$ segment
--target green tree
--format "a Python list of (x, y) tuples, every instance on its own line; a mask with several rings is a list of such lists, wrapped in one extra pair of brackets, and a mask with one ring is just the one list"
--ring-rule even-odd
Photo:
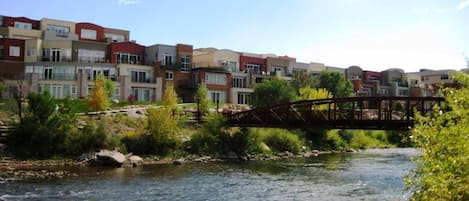
[(300, 72), (296, 72), (293, 74), (293, 78), (291, 82), (292, 87), (293, 87), (298, 93), (300, 89), (306, 87), (317, 87), (319, 83), (319, 79), (312, 74), (308, 74), (307, 72), (303, 71), (298, 71)]
[(110, 101), (109, 96), (110, 92), (106, 91), (106, 79), (100, 73), (96, 78), (95, 82), (95, 86), (93, 88), (90, 95), (87, 100), (87, 104), (89, 109), (92, 111), (99, 111), (106, 110), (110, 105)]
[(264, 79), (262, 83), (256, 84), (254, 87), (254, 91), (252, 99), (252, 103), (254, 107), (259, 107), (271, 105), (291, 102), (295, 96), (295, 90), (284, 80), (277, 78), (271, 79)]
[(199, 107), (198, 105), (200, 112), (201, 110), (202, 115), (204, 115), (208, 114), (210, 105), (210, 101), (208, 97), (208, 90), (205, 85), (204, 83), (203, 83), (199, 85), (194, 98), (198, 101)]
[(107, 95), (110, 101), (113, 97), (115, 92), (115, 86), (114, 82), (110, 79), (104, 77), (104, 76), (100, 74), (97, 76), (101, 76), (104, 81), (104, 89)]
[(326, 90), (328, 89), (320, 88), (312, 88), (308, 86), (304, 87), (299, 89), (299, 93), (296, 97), (296, 100), (308, 100), (323, 99), (332, 98), (332, 95)]
[(164, 107), (166, 107), (171, 110), (175, 110), (177, 106), (177, 95), (174, 89), (173, 84), (169, 83), (167, 84), (166, 84), (164, 92), (163, 97), (162, 103)]
[(353, 86), (351, 82), (344, 77), (341, 73), (337, 72), (330, 72), (326, 70), (321, 72), (320, 82), (319, 83), (319, 87), (327, 89), (333, 96), (337, 98), (342, 97), (348, 97), (352, 95), (353, 93)]
[(421, 148), (422, 156), (416, 159), (417, 166), (407, 178), (407, 186), (413, 190), (413, 195), (412, 200), (469, 200), (469, 131), (469, 95), (469, 75), (465, 74), (457, 74), (454, 79), (463, 84), (462, 89), (457, 89), (447, 88), (442, 91), (448, 105), (451, 110), (443, 112), (443, 110), (436, 105), (431, 116), (416, 115), (416, 125), (412, 132), (412, 138), (416, 145)]
[(17, 156), (24, 157), (35, 157), (42, 158), (54, 155), (64, 155), (64, 142), (67, 134), (71, 130), (76, 119), (74, 114), (70, 109), (69, 101), (65, 101), (63, 104), (59, 105), (56, 104), (54, 99), (47, 90), (40, 94), (32, 93), (27, 96), (28, 104), (23, 120), (13, 134), (9, 135), (7, 139), (10, 151)]

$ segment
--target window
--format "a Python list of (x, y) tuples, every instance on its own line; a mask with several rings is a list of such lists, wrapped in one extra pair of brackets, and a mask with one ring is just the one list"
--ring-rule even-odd
[(282, 76), (284, 72), (284, 69), (286, 68), (279, 66), (272, 66), (272, 68), (271, 72), (277, 72), (277, 71), (281, 72)]
[(253, 69), (254, 73), (259, 74), (261, 73), (261, 66), (260, 64), (252, 63), (247, 63), (245, 66), (246, 69)]
[(47, 31), (50, 31), (55, 32), (57, 37), (68, 37), (69, 31), (70, 33), (70, 28), (68, 27), (63, 26), (53, 25), (48, 24), (46, 28)]
[(225, 85), (226, 85), (226, 74), (212, 73), (206, 73), (205, 76), (205, 82), (208, 84)]
[(173, 76), (174, 76), (172, 71), (166, 71), (165, 76), (167, 81), (168, 80), (173, 80)]
[(4, 56), (4, 46), (0, 45), (0, 58), (1, 60)]
[(132, 95), (136, 98), (137, 101), (151, 101), (151, 96), (152, 98), (154, 89), (144, 88), (132, 88), (131, 91), (132, 91)]
[(120, 35), (116, 34), (105, 33), (105, 37), (107, 38), (111, 38), (113, 42), (124, 42), (125, 40), (125, 39), (124, 35)]
[(443, 80), (448, 80), (449, 78), (450, 77), (446, 74), (442, 75), (441, 75), (440, 79)]
[(246, 82), (246, 77), (233, 77), (232, 80), (232, 87), (237, 88), (245, 88), (247, 87)]
[(31, 30), (32, 28), (32, 24), (30, 23), (18, 22), (14, 22), (14, 25), (16, 28), (27, 29)]
[(190, 56), (188, 55), (185, 55), (181, 56), (181, 70), (184, 71), (189, 71), (190, 69)]
[(144, 71), (131, 71), (131, 81), (134, 82), (147, 83), (149, 82), (149, 78), (147, 78), (147, 74), (150, 74)]
[(105, 58), (105, 52), (100, 50), (94, 50), (82, 49), (78, 49), (78, 61), (80, 62), (89, 63), (104, 62)]
[(241, 104), (250, 104), (251, 98), (251, 94), (249, 93), (238, 93), (237, 101), (239, 101), (236, 103)]
[(116, 53), (116, 61), (117, 63), (132, 64), (141, 64), (141, 60), (142, 56), (141, 55), (126, 53), (117, 52), (119, 53)]
[(36, 56), (36, 48), (28, 48), (27, 51), (27, 56)]
[(408, 90), (400, 89), (399, 92), (399, 96), (408, 96)]
[(88, 39), (96, 40), (97, 39), (97, 35), (96, 30), (82, 29), (81, 32), (81, 38)]
[(163, 66), (169, 66), (173, 64), (172, 61), (172, 56), (167, 53), (166, 52), (163, 56)]
[(44, 67), (44, 74), (43, 72), (44, 76), (44, 79), (47, 80), (51, 80), (52, 78), (52, 67)]
[(221, 104), (226, 102), (226, 93), (223, 91), (213, 91), (209, 90), (209, 96), (210, 100), (214, 103), (219, 103)]
[(20, 55), (20, 47), (16, 46), (10, 46), (9, 49), (9, 55), (12, 56), (19, 57)]

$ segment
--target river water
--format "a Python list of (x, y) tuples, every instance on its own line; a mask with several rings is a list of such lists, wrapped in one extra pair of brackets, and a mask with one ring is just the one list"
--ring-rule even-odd
[(357, 153), (324, 154), (314, 158), (303, 158), (269, 161), (254, 161), (242, 163), (200, 163), (177, 165), (153, 165), (134, 168), (105, 169), (99, 168), (70, 168), (65, 170), (76, 172), (78, 176), (63, 179), (20, 181), (9, 181), (0, 183), (0, 200), (134, 200), (286, 200), (329, 200), (333, 201), (348, 200), (407, 200), (410, 193), (404, 190), (403, 176), (415, 165), (409, 160), (419, 153), (414, 149), (388, 149), (376, 150), (372, 149)]

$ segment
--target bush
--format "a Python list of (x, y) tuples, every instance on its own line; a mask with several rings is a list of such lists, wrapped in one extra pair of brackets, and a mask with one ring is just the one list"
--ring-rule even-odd
[(298, 153), (301, 149), (302, 143), (297, 135), (288, 131), (284, 129), (267, 129), (265, 130), (266, 134), (264, 137), (264, 141), (267, 146), (275, 153), (287, 151), (294, 153)]

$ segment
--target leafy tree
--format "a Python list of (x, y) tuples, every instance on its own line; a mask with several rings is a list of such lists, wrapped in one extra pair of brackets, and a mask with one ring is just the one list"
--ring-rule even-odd
[(177, 121), (174, 120), (172, 112), (169, 108), (162, 107), (164, 108), (152, 108), (148, 109), (147, 113), (148, 123), (147, 129), (148, 135), (152, 137), (153, 143), (153, 147), (152, 145), (153, 150), (149, 150), (150, 153), (156, 153), (162, 155), (166, 155), (177, 146), (178, 142), (176, 137), (177, 131)]
[(344, 77), (341, 73), (337, 72), (322, 71), (321, 74), (320, 80), (319, 87), (327, 89), (333, 96), (337, 98), (342, 97), (348, 97), (352, 95), (353, 93), (353, 86), (351, 82)]
[(104, 79), (104, 89), (106, 93), (108, 98), (111, 99), (113, 98), (115, 91), (115, 86), (114, 82), (110, 79), (105, 78), (103, 75), (99, 74), (98, 76), (103, 78), (100, 79)]
[(262, 83), (256, 84), (254, 87), (253, 99), (252, 103), (254, 107), (259, 107), (271, 105), (291, 102), (295, 96), (295, 92), (293, 88), (284, 80), (277, 78), (271, 79), (264, 79)]
[(208, 114), (210, 105), (210, 101), (208, 97), (208, 90), (206, 87), (204, 83), (203, 83), (199, 85), (195, 95), (195, 99), (198, 101), (199, 107), (200, 112), (201, 110), (202, 115), (204, 115)]
[(90, 95), (87, 100), (87, 104), (89, 109), (93, 111), (101, 111), (107, 109), (110, 105), (109, 96), (110, 92), (106, 91), (106, 80), (103, 75), (98, 75), (95, 81), (95, 85), (92, 90)]
[(62, 105), (56, 105), (54, 99), (47, 90), (40, 94), (32, 93), (27, 96), (28, 105), (24, 115), (23, 121), (18, 124), (19, 129), (16, 129), (15, 132), (8, 136), (8, 149), (17, 156), (24, 157), (40, 157), (38, 158), (48, 157), (54, 155), (63, 155), (64, 146), (63, 148), (66, 135), (72, 128), (75, 121), (75, 114), (70, 110), (69, 101), (65, 101)]
[(319, 83), (319, 80), (313, 75), (303, 71), (298, 71), (300, 72), (296, 72), (293, 76), (293, 80), (291, 82), (292, 87), (298, 92), (299, 92), (299, 89), (306, 87), (317, 87)]
[(163, 106), (166, 107), (171, 110), (175, 110), (177, 106), (177, 95), (174, 89), (173, 84), (169, 83), (167, 84), (166, 84), (162, 102)]
[(296, 100), (306, 100), (323, 99), (332, 98), (332, 95), (326, 90), (328, 89), (320, 88), (312, 88), (308, 86), (304, 87), (299, 89), (299, 93), (296, 98)]
[(469, 75), (465, 74), (457, 74), (454, 79), (463, 84), (462, 89), (456, 89), (448, 88), (443, 90), (443, 94), (451, 111), (444, 112), (436, 105), (431, 116), (416, 115), (416, 125), (412, 132), (412, 138), (416, 145), (422, 148), (422, 156), (416, 159), (417, 166), (407, 178), (407, 186), (413, 190), (413, 195), (412, 200), (469, 200), (469, 140), (468, 136), (469, 130), (469, 97)]

